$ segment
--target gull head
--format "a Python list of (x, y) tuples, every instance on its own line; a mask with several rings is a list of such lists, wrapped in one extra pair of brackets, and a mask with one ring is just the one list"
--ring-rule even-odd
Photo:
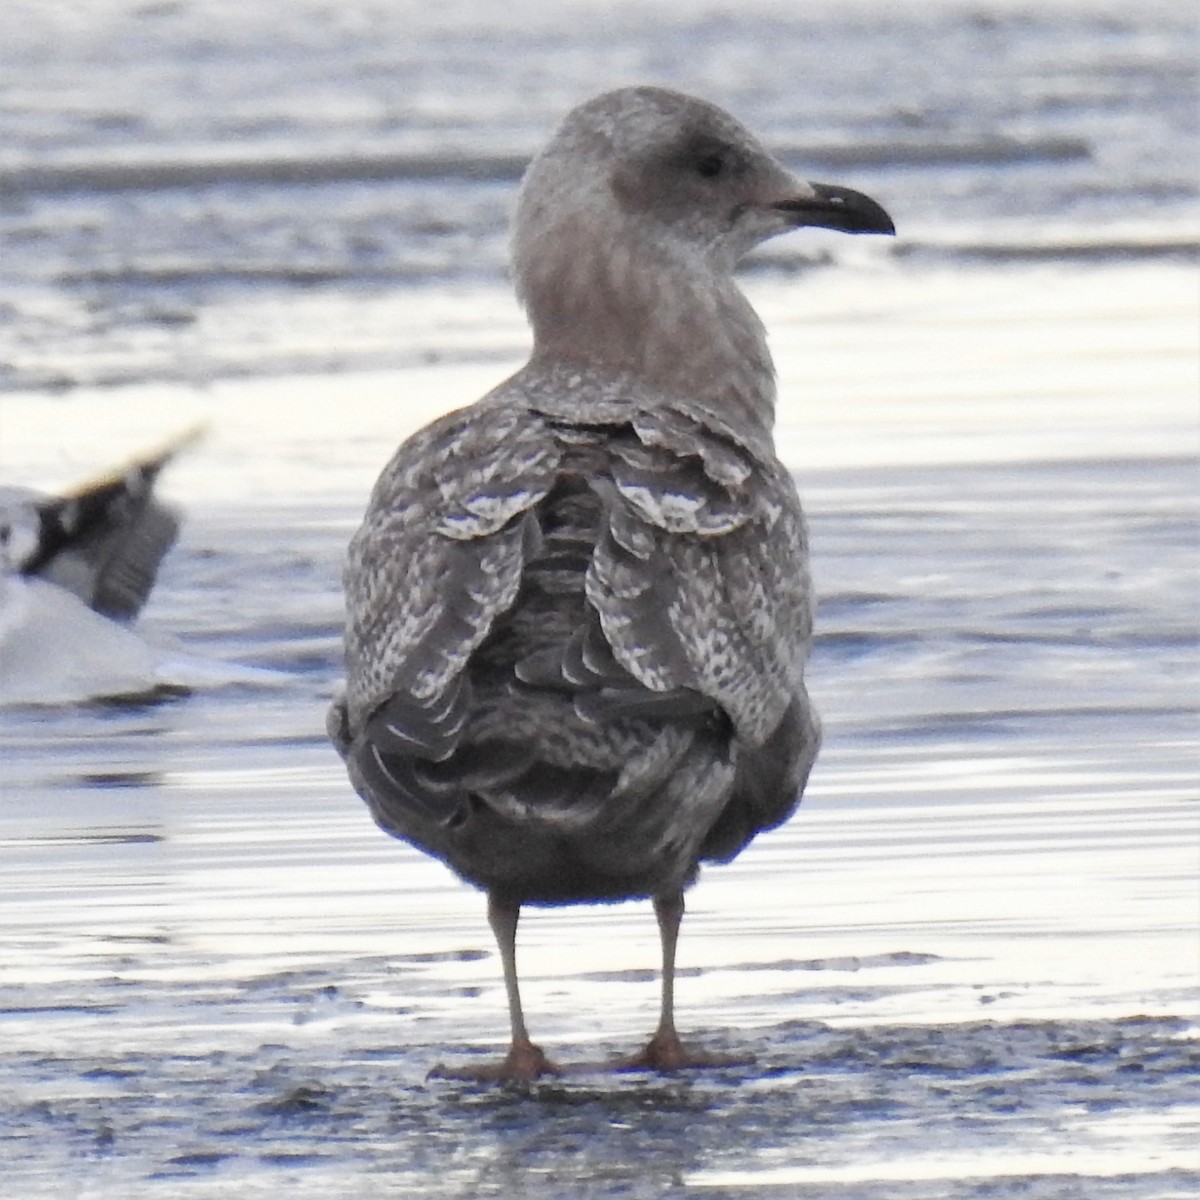
[(729, 270), (755, 244), (805, 225), (853, 233), (894, 234), (892, 219), (876, 201), (850, 188), (801, 180), (782, 166), (742, 124), (716, 105), (672, 90), (654, 87), (630, 87), (602, 94), (572, 110), (526, 173), (517, 210), (513, 248), (519, 281), (529, 261), (552, 247), (557, 234), (580, 250), (587, 228), (611, 239), (619, 236), (703, 259), (713, 268)]
[(773, 392), (773, 369), (762, 325), (733, 279), (733, 268), (746, 252), (765, 239), (808, 225), (854, 233), (893, 233), (892, 220), (878, 203), (852, 189), (800, 180), (780, 164), (744, 126), (714, 104), (663, 88), (633, 87), (602, 94), (571, 111), (527, 169), (514, 221), (513, 262), (516, 287), (534, 330), (534, 360), (565, 362), (631, 375), (662, 392), (735, 392), (765, 412)]

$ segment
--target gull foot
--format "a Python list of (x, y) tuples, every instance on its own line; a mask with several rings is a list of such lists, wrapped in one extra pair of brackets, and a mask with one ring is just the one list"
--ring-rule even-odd
[(531, 1043), (512, 1046), (502, 1062), (489, 1064), (479, 1067), (445, 1067), (439, 1064), (430, 1071), (428, 1077), (479, 1082), (531, 1082), (547, 1075), (560, 1075), (563, 1071), (545, 1055), (541, 1048)]
[(660, 1031), (654, 1035), (642, 1051), (624, 1060), (618, 1065), (617, 1070), (626, 1071), (650, 1070), (667, 1073), (690, 1068), (707, 1068), (751, 1064), (754, 1060), (753, 1055), (731, 1055), (718, 1053), (687, 1046), (673, 1033), (665, 1034)]

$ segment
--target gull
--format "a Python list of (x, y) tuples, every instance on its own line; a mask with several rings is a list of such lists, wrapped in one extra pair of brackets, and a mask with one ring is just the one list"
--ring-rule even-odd
[(183, 447), (199, 436), (193, 429), (164, 446), (58, 496), (12, 487), (0, 488), (0, 703), (55, 703), (153, 690), (159, 656), (129, 628), (152, 590), (161, 561), (176, 539), (180, 521), (175, 511), (155, 498), (154, 488), (161, 472)]
[(511, 1027), (509, 1053), (474, 1077), (529, 1080), (560, 1070), (529, 1037), (520, 1000), (515, 947), (520, 906), (652, 900), (662, 942), (661, 1019), (646, 1048), (623, 1066), (667, 1071), (720, 1061), (681, 1041), (674, 1020), (674, 963), (685, 893), (704, 862), (729, 862), (756, 836), (794, 813), (818, 750), (820, 725), (803, 684), (813, 609), (804, 519), (795, 485), (773, 449), (774, 372), (762, 324), (734, 280), (734, 266), (756, 244), (802, 226), (891, 235), (893, 222), (875, 200), (848, 188), (802, 181), (783, 168), (737, 120), (709, 102), (657, 87), (631, 87), (602, 94), (571, 111), (524, 175), (514, 219), (513, 260), (517, 291), (533, 328), (529, 363), (476, 403), (440, 418), (404, 442), (382, 472), (346, 558), (345, 685), (329, 711), (328, 730), (355, 787), (382, 829), (437, 858), (488, 896), (488, 914), (502, 960)]

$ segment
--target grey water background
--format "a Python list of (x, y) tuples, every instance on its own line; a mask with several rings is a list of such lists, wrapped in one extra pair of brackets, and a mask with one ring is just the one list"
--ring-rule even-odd
[[(618, 83), (652, 81), (694, 90), (730, 106), (793, 166), (819, 178), (847, 178), (883, 194), (905, 221), (902, 240), (882, 253), (916, 265), (1069, 262), (1194, 255), (1196, 234), (1196, 32), (1187, 3), (1151, 0), (1134, 13), (1108, 0), (1041, 5), (937, 2), (819, 4), (561, 3), (238, 3), (233, 0), (7, 0), (0, 15), (0, 227), (5, 304), (0, 350), (9, 386), (64, 386), (168, 377), (209, 381), (216, 375), (404, 362), (413, 351), (370, 323), (370, 295), (398, 286), (503, 279), (508, 209), (520, 167), (570, 105)], [(757, 261), (793, 271), (862, 251), (832, 238), (776, 242)], [(354, 311), (297, 324), (289, 306), (297, 289), (357, 300)]]
[[(23, 1196), (878, 1197), (1183, 1198), (1197, 1190), (1197, 825), (1196, 32), (1188, 5), (1049, 4), (439, 4), (16, 1), (0, 8), (0, 444), (5, 481), (58, 486), (201, 417), (211, 435), (166, 481), (188, 518), (141, 628), (189, 657), (272, 669), (272, 680), (213, 683), (156, 703), (94, 703), (0, 713), (0, 1165), (6, 1193)], [(638, 1045), (655, 1014), (657, 942), (646, 905), (530, 913), (521, 928), (522, 975), (534, 1034), (579, 1072), (524, 1090), (427, 1080), (428, 1068), (495, 1055), (504, 1039), (503, 991), (479, 896), (372, 827), (321, 736), (322, 711), (338, 674), (339, 560), (374, 475), (399, 437), (436, 413), (469, 401), (518, 363), (527, 338), (503, 276), (507, 217), (519, 168), (569, 105), (603, 88), (642, 80), (679, 86), (727, 104), (800, 171), (875, 194), (898, 219), (897, 242), (800, 235), (767, 246), (747, 268), (747, 286), (771, 328), (781, 379), (780, 442), (809, 509), (821, 606), (812, 674), (828, 744), (796, 820), (696, 886), (681, 942), (680, 1024), (699, 1039), (755, 1062), (680, 1078), (622, 1077), (589, 1067)]]

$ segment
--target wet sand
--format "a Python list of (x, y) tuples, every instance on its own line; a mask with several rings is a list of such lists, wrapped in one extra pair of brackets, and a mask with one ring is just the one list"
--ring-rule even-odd
[[(920, 290), (884, 278), (872, 304), (828, 281), (756, 285), (782, 374), (781, 441), (809, 507), (822, 607), (813, 681), (829, 741), (797, 818), (694, 888), (680, 948), (679, 1020), (691, 1037), (754, 1063), (665, 1079), (593, 1069), (637, 1047), (655, 1019), (657, 940), (648, 905), (528, 912), (519, 939), (527, 1012), (536, 1037), (578, 1072), (527, 1088), (491, 1088), (426, 1078), (431, 1067), (484, 1061), (504, 1043), (504, 996), (480, 896), (372, 826), (320, 732), (324, 704), (336, 675), (339, 558), (374, 474), (399, 436), (502, 376), (507, 357), (370, 375), (231, 382), (198, 393), (170, 387), (5, 397), (6, 458), (44, 487), (202, 416), (211, 436), (167, 481), (189, 517), (142, 627), (184, 655), (282, 670), (281, 681), (206, 688), (158, 703), (0, 713), (4, 776), (0, 986), (0, 1166), (11, 1194), (32, 1197), (372, 1196), (519, 1197), (1000, 1197), (1167, 1200), (1197, 1189), (1196, 864), (1194, 287), (1186, 269), (1128, 267), (1046, 276), (1037, 290), (1002, 272), (924, 280)], [(476, 293), (465, 317), (521, 338), (517, 313), (499, 291)]]

